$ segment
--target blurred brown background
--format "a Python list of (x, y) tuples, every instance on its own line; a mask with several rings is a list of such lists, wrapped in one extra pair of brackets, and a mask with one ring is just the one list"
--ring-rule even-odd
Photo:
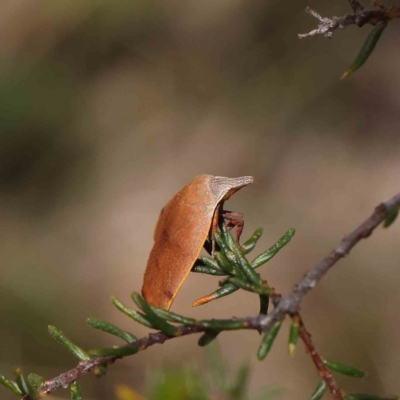
[[(333, 41), (321, 37), (299, 40), (296, 35), (314, 29), (317, 22), (303, 11), (309, 5), (325, 16), (340, 15), (351, 11), (347, 1), (275, 1), (241, 0), (224, 1), (98, 0), (2, 0), (0, 18), (0, 215), (1, 221), (0, 266), (0, 373), (10, 376), (16, 366), (52, 377), (77, 364), (73, 358), (47, 335), (47, 324), (54, 324), (83, 347), (114, 345), (117, 341), (86, 326), (85, 317), (92, 316), (107, 319), (142, 336), (148, 331), (128, 321), (109, 304), (112, 293), (129, 305), (131, 291), (139, 291), (159, 211), (169, 198), (194, 176), (203, 173), (227, 176), (254, 175), (255, 183), (236, 194), (228, 207), (246, 214), (245, 238), (261, 225), (266, 230), (257, 250), (261, 251), (274, 243), (289, 227), (298, 229), (293, 242), (260, 272), (280, 292), (287, 293), (297, 281), (347, 233), (368, 216), (376, 205), (392, 196), (400, 188), (399, 89), (399, 24), (391, 23), (366, 66), (345, 82), (338, 80), (359, 49), (370, 28), (351, 28), (335, 33)], [(400, 393), (398, 382), (400, 363), (399, 304), (400, 223), (386, 231), (380, 229), (342, 261), (304, 301), (303, 310), (317, 346), (327, 358), (359, 366), (371, 374), (361, 382), (340, 378), (344, 389), (381, 394)], [(284, 399), (308, 399), (319, 379), (300, 343), (293, 360), (287, 355), (286, 332), (282, 334), (266, 362), (257, 363), (255, 354), (260, 339), (253, 331), (220, 335), (222, 352), (233, 367), (248, 358), (254, 369), (252, 393), (263, 387), (285, 387)], [(144, 394), (147, 372), (168, 362), (202, 361), (204, 351), (197, 347), (195, 336), (158, 345), (114, 365), (101, 381), (87, 375), (82, 382), (87, 399), (114, 399), (114, 385), (125, 382)], [(192, 300), (217, 288), (217, 279), (195, 275), (188, 279), (173, 306), (173, 311), (198, 317), (223, 317), (255, 315), (259, 304), (251, 295), (237, 294), (197, 309), (190, 309)], [(60, 391), (53, 398), (68, 398), (68, 393)], [(2, 388), (1, 399), (12, 398)]]

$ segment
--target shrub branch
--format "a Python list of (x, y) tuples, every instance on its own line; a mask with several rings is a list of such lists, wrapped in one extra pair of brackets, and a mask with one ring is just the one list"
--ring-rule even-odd
[(300, 326), (300, 330), (299, 334), (307, 350), (310, 355), (315, 366), (319, 374), (324, 381), (331, 392), (334, 398), (338, 400), (344, 400), (343, 396), (333, 375), (326, 366), (323, 359), (315, 347), (312, 341), (311, 335), (305, 326), (303, 320), (299, 317)]
[(376, 227), (382, 223), (386, 218), (400, 207), (400, 192), (388, 201), (377, 206), (373, 214), (358, 227), (341, 241), (328, 255), (315, 265), (313, 269), (306, 273), (303, 279), (297, 284), (292, 292), (286, 297), (278, 301), (273, 312), (267, 315), (259, 315), (259, 323), (264, 331), (269, 330), (273, 324), (287, 314), (297, 314), (299, 311), (300, 303), (304, 296), (315, 287), (315, 286), (336, 263), (338, 261), (348, 255), (354, 246), (363, 239), (369, 237)]
[(389, 8), (380, 5), (373, 9), (367, 10), (362, 6), (358, 0), (348, 0), (353, 10), (353, 14), (347, 14), (340, 17), (333, 16), (332, 18), (322, 17), (320, 14), (308, 7), (306, 8), (306, 12), (311, 15), (319, 21), (317, 28), (307, 33), (298, 35), (299, 38), (306, 38), (311, 36), (322, 35), (328, 38), (332, 38), (334, 31), (339, 28), (343, 29), (350, 25), (356, 25), (359, 27), (369, 24), (375, 25), (381, 22), (389, 20), (393, 18), (398, 18), (400, 15), (398, 6), (394, 6)]
[[(257, 330), (267, 335), (273, 326), (287, 315), (289, 315), (300, 324), (299, 334), (321, 377), (325, 382), (335, 399), (342, 400), (343, 396), (333, 376), (325, 365), (323, 360), (312, 343), (311, 336), (299, 314), (301, 301), (304, 297), (340, 259), (348, 255), (352, 248), (363, 239), (369, 237), (376, 227), (386, 220), (400, 208), (400, 192), (388, 201), (377, 206), (373, 214), (352, 232), (348, 235), (324, 258), (313, 267), (295, 287), (293, 291), (286, 297), (272, 293), (270, 297), (276, 309), (266, 315), (262, 314), (255, 317), (239, 318), (220, 320), (193, 321), (190, 326), (186, 325), (176, 326), (173, 335), (161, 332), (152, 333), (147, 336), (132, 342), (120, 348), (140, 351), (156, 344), (161, 344), (168, 340), (179, 337), (202, 332), (206, 334), (212, 332), (216, 337), (219, 331), (238, 329), (246, 329)], [(95, 357), (87, 361), (81, 361), (78, 366), (44, 383), (40, 388), (39, 397), (48, 394), (58, 389), (67, 387), (84, 375), (102, 365), (113, 363), (120, 357), (113, 355), (101, 357)], [(25, 395), (22, 400), (35, 400), (31, 395)], [(181, 318), (175, 314), (171, 314), (171, 317)]]

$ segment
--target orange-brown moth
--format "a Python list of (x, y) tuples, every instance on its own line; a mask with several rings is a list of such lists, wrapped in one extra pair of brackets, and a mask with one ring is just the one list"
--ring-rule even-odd
[(175, 195), (161, 211), (154, 233), (154, 244), (150, 254), (145, 273), (142, 294), (145, 299), (152, 305), (168, 310), (175, 298), (181, 286), (190, 272), (211, 230), (211, 235), (216, 230), (219, 216), (222, 211), (223, 203), (235, 192), (253, 182), (253, 177), (247, 176), (235, 178), (222, 177), (209, 175), (199, 175), (192, 180)]

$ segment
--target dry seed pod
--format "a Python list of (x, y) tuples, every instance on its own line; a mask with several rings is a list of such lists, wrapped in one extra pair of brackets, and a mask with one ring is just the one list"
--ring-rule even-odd
[(151, 251), (145, 272), (142, 293), (143, 297), (152, 305), (168, 310), (196, 260), (205, 242), (210, 231), (216, 229), (219, 215), (222, 210), (223, 204), (235, 192), (253, 182), (253, 177), (247, 176), (235, 178), (231, 178), (208, 175), (198, 175), (173, 197), (162, 210), (157, 223), (154, 234), (154, 245)]

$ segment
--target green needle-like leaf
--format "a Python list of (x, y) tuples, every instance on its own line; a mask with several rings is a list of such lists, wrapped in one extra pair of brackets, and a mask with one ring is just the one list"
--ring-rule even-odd
[(331, 370), (342, 374), (345, 375), (356, 378), (362, 378), (366, 376), (367, 374), (366, 372), (354, 367), (346, 365), (346, 364), (324, 360), (324, 364)]
[(199, 346), (203, 347), (209, 344), (219, 335), (220, 331), (216, 330), (215, 331), (209, 330), (211, 331), (207, 331), (199, 338), (198, 343)]
[[(231, 247), (228, 246), (228, 244), (225, 239), (226, 238), (230, 237), (230, 233), (228, 231), (227, 235), (224, 235), (218, 232), (215, 232), (214, 235), (215, 239), (221, 250), (221, 252), (225, 254), (230, 252), (231, 251)], [(230, 244), (234, 242), (230, 241)]]
[(44, 382), (44, 378), (34, 373), (30, 373), (28, 376), (28, 380), (31, 385), (36, 389), (39, 390), (43, 384)]
[(293, 320), (293, 321), (291, 325), (289, 336), (289, 345), (288, 347), (290, 356), (291, 355), (293, 355), (298, 339), (300, 331), (299, 317), (295, 316), (294, 315)]
[(201, 256), (197, 259), (206, 266), (217, 271), (224, 272), (218, 264), (216, 260), (213, 258), (208, 257), (204, 256)]
[(384, 21), (374, 27), (368, 36), (363, 45), (359, 53), (356, 58), (351, 65), (343, 74), (340, 79), (344, 79), (360, 68), (367, 60), (372, 53), (383, 32), (387, 26), (388, 22)]
[(118, 337), (127, 342), (127, 343), (131, 343), (137, 340), (136, 336), (119, 328), (113, 324), (100, 319), (92, 318), (88, 318), (87, 320), (88, 324), (92, 326), (95, 329), (103, 331)]
[(238, 266), (250, 283), (257, 285), (261, 285), (262, 281), (259, 275), (252, 267), (243, 254), (239, 247), (235, 244), (233, 244), (233, 249), (232, 249), (236, 257)]
[(173, 322), (180, 323), (187, 326), (192, 326), (196, 325), (196, 320), (193, 318), (185, 317), (175, 313), (159, 308), (152, 306), (151, 306), (154, 312), (159, 316), (165, 320)]
[(230, 283), (226, 283), (220, 288), (208, 295), (202, 297), (196, 300), (192, 305), (193, 307), (205, 304), (211, 301), (221, 298), (230, 294), (238, 290), (238, 288), (234, 285)]
[(218, 264), (225, 273), (225, 275), (231, 275), (236, 276), (241, 275), (240, 271), (237, 268), (235, 264), (226, 257), (223, 253), (219, 252), (215, 252), (214, 256)]
[(251, 292), (256, 293), (260, 295), (266, 296), (270, 296), (274, 293), (273, 289), (268, 287), (255, 285), (250, 283), (248, 283), (238, 278), (229, 278), (229, 282), (230, 282), (239, 288)]
[[(222, 239), (225, 243), (225, 247), (227, 248), (223, 251), (225, 252), (230, 252), (228, 251), (232, 250), (232, 244), (235, 243), (235, 242), (230, 232), (225, 223), (223, 223), (219, 224), (222, 236)], [(218, 245), (219, 243), (216, 237)]]
[(221, 320), (217, 319), (205, 320), (201, 320), (199, 321), (192, 318), (185, 317), (172, 312), (161, 309), (151, 306), (153, 311), (160, 317), (164, 320), (180, 323), (187, 326), (198, 326), (212, 330), (230, 330), (245, 329), (249, 327), (249, 322), (245, 321), (231, 320)]
[(231, 250), (235, 247), (235, 242), (230, 232), (224, 223), (221, 228), (221, 233), (216, 232), (214, 235), (216, 241), (225, 257), (234, 264), (235, 268), (237, 263), (236, 257), (233, 251)]
[(258, 358), (260, 361), (264, 359), (266, 357), (270, 350), (272, 346), (274, 341), (278, 334), (281, 326), (282, 325), (282, 321), (277, 321), (271, 328), (269, 332), (267, 332), (264, 336), (261, 344), (258, 350)]
[(215, 276), (223, 276), (227, 275), (225, 271), (219, 266), (217, 262), (214, 258), (204, 257), (202, 256), (197, 259), (194, 265), (191, 270), (191, 272), (202, 273), (203, 273)]
[(311, 400), (321, 400), (324, 395), (327, 389), (327, 386), (325, 381), (321, 381), (314, 392), (311, 398)]
[(191, 272), (200, 273), (206, 274), (214, 276), (226, 276), (227, 274), (227, 273), (222, 271), (218, 271), (206, 266), (200, 265), (196, 265), (192, 267)]
[(71, 353), (81, 361), (86, 361), (90, 359), (90, 356), (82, 349), (73, 343), (64, 335), (62, 331), (51, 325), (48, 326), (48, 331), (51, 337), (52, 337), (60, 343), (64, 345)]
[(24, 394), (18, 386), (16, 382), (10, 380), (4, 376), (2, 375), (0, 375), (0, 384), (4, 386), (9, 389), (12, 393), (20, 397), (24, 395)]
[(292, 228), (287, 231), (273, 246), (266, 251), (262, 253), (258, 256), (252, 261), (251, 266), (255, 269), (259, 267), (267, 262), (271, 259), (284, 247), (288, 244), (293, 237), (295, 233), (295, 229)]
[(396, 220), (399, 213), (399, 210), (395, 210), (390, 213), (389, 214), (386, 218), (384, 222), (383, 227), (386, 228), (390, 227), (395, 221)]
[(82, 400), (83, 398), (80, 386), (77, 381), (74, 381), (71, 385), (70, 389), (71, 399), (72, 400)]
[(153, 328), (152, 324), (145, 318), (142, 316), (136, 311), (124, 305), (114, 296), (111, 298), (113, 305), (119, 310), (132, 319), (137, 322), (149, 328)]
[(121, 358), (135, 354), (139, 351), (139, 348), (138, 348), (134, 346), (126, 345), (127, 346), (112, 348), (101, 348), (93, 349), (89, 350), (89, 354), (94, 357), (101, 357), (114, 356), (118, 358)]
[(253, 234), (250, 239), (249, 239), (241, 246), (242, 248), (243, 254), (245, 255), (252, 251), (255, 247), (258, 241), (262, 235), (263, 234), (263, 230), (262, 228), (258, 228)]
[[(284, 246), (290, 242), (295, 233), (295, 229), (292, 228), (287, 231), (270, 249), (256, 257), (251, 264), (251, 268), (255, 269), (267, 262), (279, 252)], [(198, 306), (223, 297), (233, 293), (238, 290), (238, 287), (229, 282), (227, 283), (223, 283), (221, 287), (215, 291), (196, 300), (191, 306)], [(242, 252), (234, 242), (231, 242), (231, 246), (236, 249), (235, 258), (236, 259), (235, 264), (240, 272), (242, 276), (237, 275), (243, 281), (244, 276), (248, 279), (248, 275), (243, 274), (245, 269), (257, 282), (256, 285), (261, 286), (261, 279), (258, 274), (248, 268), (249, 265)], [(238, 260), (236, 256), (238, 252), (240, 255)], [(230, 234), (225, 226), (226, 231), (230, 236)], [(243, 270), (243, 263), (245, 265)], [(247, 262), (243, 262), (244, 259)]]
[(206, 320), (198, 321), (196, 326), (200, 326), (208, 329), (219, 330), (236, 330), (249, 328), (250, 324), (250, 323), (246, 321), (230, 320), (224, 320), (213, 319), (209, 320)]
[(176, 332), (176, 328), (170, 324), (164, 319), (156, 314), (151, 307), (139, 293), (133, 292), (131, 296), (133, 300), (137, 305), (144, 313), (146, 317), (155, 329), (159, 329), (164, 333), (171, 336), (174, 336)]
[(358, 393), (360, 394), (353, 394), (347, 395), (345, 396), (345, 400), (397, 400), (400, 398), (397, 396), (383, 397), (374, 395), (366, 394)]
[(39, 398), (38, 393), (38, 392), (35, 387), (31, 385), (27, 378), (26, 379), (25, 375), (20, 368), (17, 368), (14, 372), (15, 377), (16, 379), (16, 383), (18, 386), (20, 390), (24, 395), (28, 395), (33, 399)]

